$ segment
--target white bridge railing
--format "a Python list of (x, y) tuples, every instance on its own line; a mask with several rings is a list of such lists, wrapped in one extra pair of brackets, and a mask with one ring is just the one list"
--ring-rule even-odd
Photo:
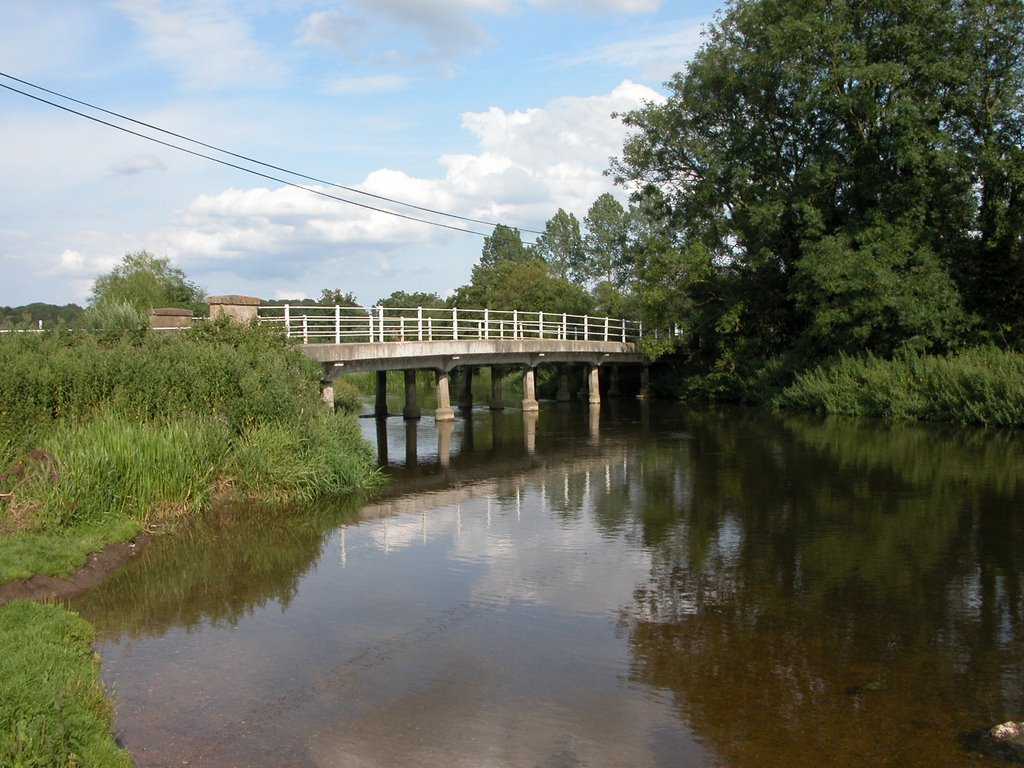
[(561, 313), (452, 308), (415, 308), (315, 306), (286, 304), (277, 306), (260, 306), (258, 318), (260, 323), (281, 327), (288, 336), (301, 338), (304, 343), (329, 343), (523, 339), (535, 339), (634, 342), (643, 335), (643, 323), (632, 320)]

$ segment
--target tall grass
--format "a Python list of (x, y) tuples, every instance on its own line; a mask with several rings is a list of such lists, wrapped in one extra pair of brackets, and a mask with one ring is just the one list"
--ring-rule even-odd
[(890, 360), (874, 357), (842, 357), (830, 365), (820, 366), (801, 375), (774, 401), (779, 407), (845, 415), (941, 421), (956, 423), (1014, 427), (1024, 426), (1024, 354), (986, 347), (971, 349), (947, 356), (910, 355)]
[[(82, 547), (95, 545), (96, 532), (106, 530), (113, 541), (130, 535), (144, 525), (187, 517), (207, 505), (216, 488), (263, 500), (297, 500), (349, 492), (376, 483), (373, 456), (351, 417), (325, 411), (319, 395), (320, 368), (284, 337), (263, 329), (220, 322), (172, 335), (132, 332), (23, 334), (0, 337), (0, 354), (7, 364), (0, 368), (0, 515), (0, 575), (23, 574), (28, 562), (55, 576), (80, 565), (85, 553), (66, 542), (78, 538)], [(41, 559), (33, 550), (49, 553)]]
[(236, 491), (247, 497), (261, 498), (309, 500), (321, 495), (335, 495), (349, 493), (378, 484), (381, 475), (367, 472), (374, 459), (373, 449), (363, 438), (355, 421), (321, 410), (299, 423), (275, 421), (254, 426), (238, 438), (232, 450), (227, 469)]
[(49, 460), (29, 463), (25, 481), (13, 494), (13, 504), (37, 506), (37, 525), (43, 528), (101, 524), (127, 518), (143, 523), (171, 520), (201, 509), (208, 501), (229, 443), (226, 424), (211, 418), (180, 419), (138, 423), (108, 410), (83, 423), (60, 423), (41, 444)]

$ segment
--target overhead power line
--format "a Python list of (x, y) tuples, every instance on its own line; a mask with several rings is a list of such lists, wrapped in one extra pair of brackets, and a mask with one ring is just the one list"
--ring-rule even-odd
[[(242, 155), (130, 117), (43, 87), (0, 71), (0, 76), (42, 92), (134, 124), (246, 162), (329, 187), (434, 215), (469, 223), (497, 227), (500, 223), (463, 216), (406, 202), (339, 184)], [(308, 186), (284, 179), (148, 135), (55, 102), (1, 82), (0, 87), (26, 97), (103, 125), (166, 147), (336, 201), (407, 220), (484, 237), (489, 234), (407, 214), (341, 197)], [(540, 235), (544, 232), (528, 229), (519, 231)]]

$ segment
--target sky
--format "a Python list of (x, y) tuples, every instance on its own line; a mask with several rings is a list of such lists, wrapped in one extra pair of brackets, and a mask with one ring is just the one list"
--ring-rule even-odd
[[(495, 222), (518, 228), (529, 243), (560, 208), (582, 218), (601, 193), (628, 197), (605, 173), (628, 133), (615, 114), (665, 99), (665, 83), (699, 49), (702, 31), (723, 4), (712, 0), (3, 0), (0, 18), (0, 126), (0, 305), (87, 303), (94, 278), (111, 270), (127, 252), (143, 250), (168, 259), (209, 295), (242, 294), (268, 299), (318, 298), (323, 288), (351, 292), (367, 307), (397, 290), (448, 293), (467, 281)], [(101, 120), (264, 174), (260, 177), (96, 122)], [(160, 129), (318, 180), (308, 181), (156, 131)], [(151, 129), (42, 91), (34, 85), (147, 124)], [(432, 221), (434, 225), (373, 210), (365, 205)], [(8, 88), (59, 104), (63, 110)]]

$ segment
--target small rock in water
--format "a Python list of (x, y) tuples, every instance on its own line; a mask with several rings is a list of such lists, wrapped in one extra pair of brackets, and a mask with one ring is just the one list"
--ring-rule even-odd
[(1007, 722), (988, 729), (965, 734), (961, 740), (966, 749), (1013, 762), (1024, 763), (1024, 722)]

